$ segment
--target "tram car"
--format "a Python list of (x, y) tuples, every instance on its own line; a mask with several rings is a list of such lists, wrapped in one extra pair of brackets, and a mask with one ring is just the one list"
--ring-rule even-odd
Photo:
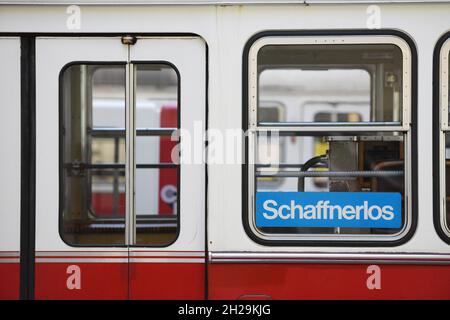
[(450, 173), (449, 108), (450, 1), (368, 1), (322, 0), (295, 1), (137, 0), (133, 1), (91, 0), (0, 0), (0, 290), (0, 299), (416, 299), (450, 299)]

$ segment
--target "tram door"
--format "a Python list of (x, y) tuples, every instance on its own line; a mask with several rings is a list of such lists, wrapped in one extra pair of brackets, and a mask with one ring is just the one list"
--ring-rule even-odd
[(205, 166), (196, 162), (190, 146), (203, 144), (206, 109), (206, 62), (204, 41), (195, 37), (139, 37), (125, 36), (105, 38), (98, 37), (74, 38), (37, 38), (36, 46), (36, 298), (91, 299), (198, 299), (204, 298), (205, 226)]

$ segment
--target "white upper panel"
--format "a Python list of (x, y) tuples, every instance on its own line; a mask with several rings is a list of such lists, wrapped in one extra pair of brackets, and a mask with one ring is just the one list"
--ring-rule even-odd
[(0, 148), (1, 152), (0, 163), (0, 251), (20, 251), (20, 155), (21, 135), (20, 128), (21, 124), (20, 87), (20, 38), (0, 38)]
[[(58, 121), (59, 107), (58, 103), (59, 75), (65, 65), (77, 61), (126, 62), (128, 58), (128, 48), (122, 44), (119, 37), (104, 38), (100, 37), (90, 38), (69, 38), (39, 37), (36, 41), (36, 205), (36, 251), (67, 250), (95, 250), (95, 248), (71, 248), (62, 241), (58, 232), (59, 206), (59, 184), (58, 167), (59, 155), (58, 144), (59, 130)], [(167, 61), (174, 64), (180, 73), (181, 83), (181, 127), (192, 133), (197, 122), (204, 123), (206, 109), (205, 104), (205, 44), (200, 38), (150, 38), (138, 40), (130, 52), (130, 60), (143, 61)], [(182, 250), (199, 251), (204, 249), (204, 193), (205, 173), (203, 165), (181, 165), (181, 190), (180, 194), (181, 208), (180, 216), (181, 222), (180, 234), (176, 242), (170, 246), (170, 250)], [(104, 248), (101, 250), (120, 250), (117, 248)], [(185, 57), (191, 57), (188, 61)]]
[(19, 0), (0, 0), (0, 4), (83, 4), (87, 5), (96, 4), (139, 4), (162, 5), (216, 5), (239, 4), (296, 4), (300, 5), (319, 4), (355, 4), (386, 3), (448, 3), (450, 0), (128, 0), (130, 1), (122, 0), (37, 0), (33, 1)]

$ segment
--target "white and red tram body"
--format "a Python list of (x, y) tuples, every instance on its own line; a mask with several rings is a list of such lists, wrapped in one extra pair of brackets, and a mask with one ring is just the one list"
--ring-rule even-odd
[(0, 299), (450, 299), (450, 209), (446, 208), (450, 193), (448, 131), (450, 28), (450, 1), (305, 1), (136, 1), (41, 1), (0, 1), (0, 238)]

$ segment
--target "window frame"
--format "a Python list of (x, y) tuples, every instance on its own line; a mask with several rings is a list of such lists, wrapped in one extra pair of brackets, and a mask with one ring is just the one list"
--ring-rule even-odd
[(446, 176), (445, 135), (450, 133), (449, 118), (449, 107), (450, 97), (448, 91), (449, 82), (450, 36), (450, 32), (446, 32), (438, 41), (434, 49), (433, 62), (433, 105), (434, 109), (433, 116), (433, 162), (434, 212), (433, 217), (435, 230), (443, 241), (450, 245), (450, 228), (446, 216)]
[[(62, 133), (64, 129), (64, 75), (66, 70), (73, 66), (85, 65), (90, 66), (123, 66), (125, 70), (125, 78), (131, 78), (131, 72), (129, 71), (138, 65), (164, 65), (173, 69), (177, 77), (177, 126), (174, 131), (179, 131), (181, 127), (181, 77), (180, 72), (174, 64), (168, 61), (162, 60), (143, 61), (139, 60), (127, 61), (87, 61), (79, 60), (69, 62), (61, 68), (58, 81), (58, 101), (59, 135), (58, 139), (59, 157), (58, 162), (59, 166), (58, 170), (59, 174), (59, 195), (58, 232), (61, 239), (66, 245), (76, 248), (90, 248), (94, 247), (105, 248), (111, 247), (124, 248), (163, 248), (168, 247), (175, 243), (179, 237), (181, 229), (180, 207), (181, 173), (181, 153), (180, 155), (180, 163), (169, 166), (160, 163), (156, 164), (148, 164), (154, 169), (177, 169), (177, 204), (176, 233), (172, 241), (166, 244), (127, 244), (127, 223), (136, 233), (137, 221), (137, 216), (136, 212), (129, 215), (136, 217), (134, 223), (128, 222), (126, 212), (123, 220), (125, 224), (123, 244), (76, 244), (68, 242), (63, 235), (63, 221), (64, 203), (65, 199), (64, 194), (64, 137)], [(136, 152), (135, 143), (137, 134), (135, 125), (133, 126), (134, 132), (130, 133), (129, 119), (125, 119), (125, 157), (127, 160), (128, 147), (128, 141), (133, 140), (133, 145), (134, 153)], [(128, 79), (125, 84), (125, 114), (127, 108), (131, 108), (131, 115), (134, 116), (136, 112), (134, 97), (126, 97), (131, 95)], [(128, 168), (129, 161), (125, 160), (125, 177), (129, 173), (136, 170), (136, 164), (133, 160), (133, 169)], [(157, 133), (149, 135), (154, 137), (171, 136), (163, 132), (172, 128), (159, 128), (163, 133)], [(97, 221), (117, 221), (117, 217), (102, 217)], [(97, 216), (88, 208), (88, 215)], [(178, 136), (178, 144), (181, 144), (181, 136)], [(127, 179), (125, 190), (129, 187)]]
[[(245, 136), (245, 158), (242, 166), (243, 194), (242, 216), (244, 228), (248, 236), (254, 241), (259, 244), (270, 246), (396, 246), (409, 240), (415, 231), (417, 223), (417, 187), (416, 110), (417, 56), (414, 43), (409, 37), (399, 31), (387, 30), (356, 30), (350, 31), (328, 30), (302, 31), (288, 30), (260, 32), (249, 39), (245, 46), (243, 56), (243, 132), (248, 132)], [(348, 234), (344, 235), (304, 234), (263, 234), (256, 226), (254, 219), (255, 170), (254, 165), (248, 161), (254, 158), (256, 143), (255, 137), (257, 132), (274, 130), (281, 132), (289, 132), (300, 135), (309, 135), (333, 131), (342, 133), (381, 132), (399, 131), (404, 135), (405, 161), (405, 217), (405, 221), (401, 231), (393, 235), (356, 235)], [(257, 122), (258, 90), (257, 56), (259, 49), (266, 45), (290, 45), (321, 44), (327, 45), (340, 44), (394, 44), (401, 49), (403, 57), (403, 86), (402, 90), (403, 98), (401, 122), (395, 123), (379, 123), (375, 122), (335, 124), (331, 123), (325, 125), (301, 122), (285, 124), (281, 123), (276, 126), (261, 125)]]

